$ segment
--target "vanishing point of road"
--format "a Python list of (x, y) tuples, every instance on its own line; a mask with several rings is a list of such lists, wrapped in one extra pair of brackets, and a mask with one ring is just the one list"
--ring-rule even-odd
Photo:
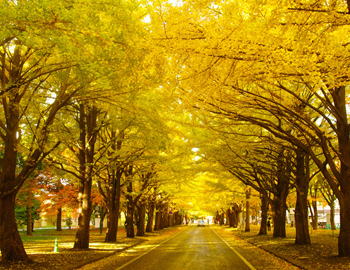
[(79, 270), (143, 270), (149, 269), (156, 270), (222, 270), (226, 269), (239, 270), (293, 270), (300, 269), (281, 259), (278, 258), (266, 251), (243, 240), (235, 236), (229, 231), (216, 225), (211, 227), (183, 226), (178, 228), (179, 233), (166, 237), (165, 234), (161, 238), (143, 242), (113, 255), (84, 266)]

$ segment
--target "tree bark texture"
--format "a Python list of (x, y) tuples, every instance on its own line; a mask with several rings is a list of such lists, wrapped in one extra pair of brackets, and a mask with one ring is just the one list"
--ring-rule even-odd
[(232, 209), (231, 211), (230, 207), (228, 210), (227, 208), (227, 212), (229, 221), (229, 225), (232, 229), (235, 225), (235, 219), (234, 214)]
[(251, 188), (249, 188), (246, 192), (246, 218), (245, 231), (248, 232), (250, 231), (250, 200)]
[(332, 230), (336, 230), (335, 219), (335, 201), (332, 201), (332, 202), (330, 206), (330, 216), (331, 228)]
[(138, 208), (138, 214), (139, 216), (137, 230), (136, 236), (144, 236), (145, 234), (145, 221), (146, 207), (145, 203), (143, 203), (141, 202), (139, 207)]
[(283, 181), (282, 180), (279, 184), (279, 191), (275, 196), (273, 201), (274, 217), (273, 221), (274, 223), (273, 237), (286, 237), (286, 231), (285, 227), (286, 217), (286, 212), (287, 208), (286, 201), (288, 194), (289, 188), (288, 190), (289, 184), (290, 183)]
[[(120, 207), (121, 185), (121, 180), (124, 170), (123, 166), (119, 163), (114, 166), (113, 165), (109, 168), (109, 172), (107, 178), (106, 189), (105, 193), (99, 183), (99, 189), (100, 193), (104, 199), (108, 212), (108, 217), (107, 230), (105, 238), (105, 242), (117, 242), (117, 237), (118, 223)], [(110, 129), (109, 136), (112, 143), (112, 151), (107, 153), (110, 164), (113, 164), (116, 158), (113, 155), (116, 150), (121, 150), (124, 137), (124, 132), (122, 131), (117, 135), (115, 129)], [(102, 216), (102, 210), (101, 213), (101, 221), (103, 221)]]
[(134, 203), (133, 196), (130, 194), (134, 191), (133, 190), (132, 182), (130, 181), (127, 186), (127, 193), (126, 197), (127, 201), (127, 214), (126, 218), (127, 226), (127, 237), (129, 238), (133, 238), (135, 237), (134, 230), (133, 218), (134, 214)]
[(15, 218), (15, 214), (14, 210), (15, 206), (15, 201), (16, 193), (12, 193), (0, 199), (0, 247), (2, 255), (2, 262), (11, 262), (23, 260), (24, 261), (28, 261), (29, 259), (24, 249), (22, 241), (18, 232), (16, 223)]
[(152, 228), (153, 224), (154, 216), (155, 204), (152, 200), (150, 203), (149, 201), (148, 214), (148, 219), (146, 228), (146, 232), (152, 232), (153, 230), (153, 226)]
[(283, 147), (279, 152), (279, 155), (277, 161), (277, 182), (275, 185), (275, 190), (273, 202), (272, 207), (274, 211), (273, 224), (274, 226), (273, 237), (286, 237), (286, 227), (285, 229), (286, 221), (286, 216), (287, 206), (286, 202), (289, 191), (289, 182), (291, 171), (291, 162), (290, 157), (288, 151), (287, 153)]
[(160, 230), (161, 228), (161, 202), (157, 202), (156, 205), (156, 210), (155, 223), (154, 230)]
[(117, 242), (117, 237), (118, 223), (120, 206), (121, 186), (121, 182), (122, 172), (119, 168), (119, 170), (112, 170), (111, 174), (108, 179), (110, 184), (109, 189), (107, 192), (106, 205), (108, 210), (109, 220), (107, 224), (107, 231), (105, 239), (105, 242)]
[(160, 207), (161, 218), (160, 225), (160, 229), (164, 229), (165, 225), (165, 219), (164, 214), (165, 216), (164, 209), (164, 203), (162, 203)]
[(263, 195), (261, 195), (261, 218), (260, 229), (258, 235), (267, 235), (267, 219), (268, 213), (267, 215), (268, 207), (268, 202), (267, 198)]
[(58, 208), (57, 213), (57, 219), (56, 230), (58, 231), (62, 231), (62, 208), (60, 208), (62, 207)]
[(112, 209), (108, 211), (108, 219), (107, 230), (105, 238), (105, 242), (112, 242), (112, 243), (117, 241), (118, 220), (119, 213), (120, 212), (116, 209)]
[(226, 225), (230, 225), (228, 226), (232, 227), (234, 226), (231, 226), (231, 214), (230, 209), (229, 207), (226, 211)]
[(230, 210), (229, 207), (226, 211), (225, 216), (226, 214), (226, 218), (225, 225), (229, 225), (230, 227)]
[(82, 189), (83, 195), (82, 193), (82, 198), (80, 204), (80, 208), (79, 206), (80, 213), (78, 217), (78, 226), (75, 238), (74, 249), (88, 249), (89, 247), (89, 231), (91, 211), (91, 182), (87, 181), (86, 181)]
[[(339, 200), (340, 204), (340, 231), (338, 239), (338, 250), (339, 254), (341, 257), (350, 256), (350, 210), (349, 212), (350, 206), (350, 198), (345, 196), (342, 200)], [(348, 195), (349, 193), (350, 195), (350, 189), (349, 191)]]
[(172, 224), (174, 225), (178, 225), (179, 223), (179, 212), (177, 211), (173, 213), (172, 218)]
[(313, 213), (312, 220), (312, 224), (313, 230), (317, 230), (318, 228), (318, 214), (317, 205), (317, 201), (314, 201), (313, 199), (312, 204)]
[(168, 202), (164, 204), (163, 207), (163, 216), (164, 220), (163, 224), (163, 228), (165, 228), (169, 227), (169, 219), (168, 221), (169, 215), (169, 206)]
[(317, 186), (314, 185), (312, 188), (310, 186), (310, 193), (312, 200), (311, 205), (312, 209), (310, 209), (311, 216), (312, 220), (312, 224), (313, 230), (317, 230), (318, 228), (318, 216), (317, 205), (317, 201), (316, 201), (318, 193), (318, 189)]
[[(321, 138), (322, 142), (321, 147), (323, 151), (324, 155), (328, 162), (331, 173), (321, 160), (318, 160), (315, 155), (312, 156), (317, 166), (322, 172), (337, 198), (338, 198), (340, 206), (340, 231), (338, 239), (338, 253), (340, 257), (350, 257), (350, 165), (350, 126), (348, 122), (347, 105), (347, 99), (346, 86), (339, 86), (329, 90), (334, 101), (329, 103), (335, 113), (333, 115), (336, 120), (336, 133), (338, 145), (338, 149), (340, 164), (339, 168), (334, 162), (334, 157), (332, 156), (333, 150), (330, 150), (326, 136), (328, 134), (322, 134)], [(336, 181), (333, 180), (335, 176)]]
[(235, 203), (232, 208), (233, 221), (234, 221), (233, 227), (236, 228), (238, 227), (239, 219), (239, 215), (242, 211), (242, 207), (239, 204)]
[(305, 155), (305, 153), (300, 149), (296, 149), (296, 178), (295, 182), (297, 187), (297, 198), (295, 210), (295, 219), (296, 235), (295, 244), (310, 244), (310, 238), (308, 226), (308, 201), (307, 199), (309, 187), (309, 177), (307, 174), (308, 160)]
[(169, 215), (168, 219), (169, 217), (169, 227), (173, 227), (174, 225), (174, 215)]
[[(62, 207), (59, 207), (57, 210), (57, 216), (56, 221), (57, 219), (56, 230), (58, 231), (62, 231)], [(61, 179), (59, 178), (56, 184), (56, 192), (58, 193), (63, 186), (61, 182)]]
[(29, 202), (26, 208), (27, 212), (27, 233), (25, 234), (29, 235), (33, 235), (32, 232), (33, 231), (32, 228), (32, 224), (31, 209), (31, 202)]
[[(80, 130), (80, 144), (85, 147), (79, 150), (80, 171), (81, 171), (79, 194), (79, 209), (78, 226), (75, 238), (74, 249), (89, 249), (89, 233), (90, 219), (92, 211), (91, 193), (93, 172), (94, 152), (95, 144), (97, 137), (96, 122), (97, 124), (97, 110), (93, 105), (87, 114), (85, 112), (85, 105), (80, 105), (80, 120), (79, 124)], [(86, 128), (85, 125), (85, 119), (86, 121)]]

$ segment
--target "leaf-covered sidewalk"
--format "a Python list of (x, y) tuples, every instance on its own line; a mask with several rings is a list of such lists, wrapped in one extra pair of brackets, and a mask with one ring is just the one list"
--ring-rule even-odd
[(311, 243), (310, 245), (298, 245), (294, 244), (295, 240), (295, 228), (291, 227), (287, 227), (287, 238), (272, 238), (272, 231), (268, 232), (268, 235), (264, 236), (258, 236), (259, 226), (255, 226), (253, 225), (250, 232), (245, 232), (241, 230), (222, 226), (220, 230), (243, 239), (257, 247), (267, 251), (279, 258), (281, 258), (302, 269), (310, 269), (314, 270), (319, 269), (350, 269), (350, 258), (341, 258), (337, 256), (338, 252), (337, 243), (338, 245), (338, 236), (339, 230), (334, 232), (329, 230), (321, 229), (314, 231), (310, 231)]

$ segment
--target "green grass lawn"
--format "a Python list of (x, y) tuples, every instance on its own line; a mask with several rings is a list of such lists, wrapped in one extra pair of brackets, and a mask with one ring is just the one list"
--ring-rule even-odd
[[(77, 250), (73, 249), (76, 231), (76, 229), (65, 229), (61, 231), (57, 231), (54, 229), (35, 229), (32, 236), (27, 236), (25, 231), (20, 231), (20, 235), (22, 239), (26, 252), (33, 262), (29, 263), (20, 263), (16, 264), (6, 263), (0, 263), (0, 270), (10, 269), (15, 270), (33, 269), (38, 270), (38, 269), (63, 270), (77, 268), (91, 261), (97, 260), (123, 250), (136, 244), (141, 243), (155, 237), (160, 237), (167, 234), (172, 231), (176, 231), (176, 228), (168, 228), (157, 232), (149, 233), (143, 237), (127, 238), (124, 227), (120, 227), (117, 236), (117, 242), (113, 243), (104, 243), (106, 231), (104, 229), (101, 235), (99, 229), (90, 229), (90, 242), (88, 250)], [(59, 252), (54, 252), (56, 239)]]

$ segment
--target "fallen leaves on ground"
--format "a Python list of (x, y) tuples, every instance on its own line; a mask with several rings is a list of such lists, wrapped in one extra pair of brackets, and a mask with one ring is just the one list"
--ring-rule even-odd
[[(161, 239), (163, 235), (169, 236), (178, 231), (177, 227), (171, 227), (156, 232), (148, 233), (144, 237), (127, 238), (124, 229), (118, 230), (118, 234), (117, 243), (105, 243), (104, 240), (105, 234), (100, 235), (98, 230), (90, 230), (90, 250), (77, 250), (73, 249), (75, 230), (69, 230), (61, 232), (48, 232), (48, 235), (45, 235), (45, 230), (40, 237), (34, 236), (32, 241), (29, 237), (25, 237), (24, 244), (27, 253), (32, 262), (12, 263), (6, 263), (0, 262), (0, 270), (27, 270), (31, 269), (40, 270), (45, 269), (56, 270), (54, 269), (66, 270), (75, 269), (107, 257), (124, 250), (129, 249), (151, 239)], [(58, 238), (58, 246), (59, 252), (53, 252), (55, 248), (55, 238)]]
[(272, 231), (267, 233), (269, 235), (258, 236), (259, 226), (251, 226), (251, 231), (247, 232), (227, 227), (222, 227), (223, 230), (241, 238), (252, 244), (273, 254), (278, 257), (283, 259), (303, 269), (321, 270), (326, 269), (350, 269), (350, 258), (342, 258), (338, 256), (338, 237), (339, 230), (335, 233), (329, 230), (320, 229), (310, 232), (311, 244), (307, 245), (298, 245), (294, 244), (295, 240), (295, 228), (291, 227), (287, 227), (287, 238), (272, 238)]

